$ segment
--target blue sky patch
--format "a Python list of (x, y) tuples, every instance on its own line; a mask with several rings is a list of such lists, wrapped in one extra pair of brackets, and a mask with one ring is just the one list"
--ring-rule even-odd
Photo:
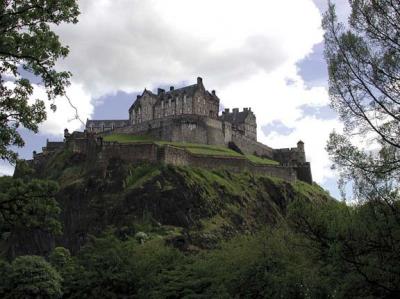
[(273, 132), (275, 132), (281, 135), (287, 136), (291, 134), (294, 130), (294, 128), (287, 127), (287, 126), (283, 124), (280, 120), (274, 120), (274, 121), (262, 127), (262, 132), (267, 136)]

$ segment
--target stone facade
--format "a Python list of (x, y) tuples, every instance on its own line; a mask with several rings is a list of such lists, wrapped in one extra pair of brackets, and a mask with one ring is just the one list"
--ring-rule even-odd
[(214, 91), (210, 93), (205, 89), (201, 78), (198, 78), (196, 84), (178, 89), (174, 89), (171, 85), (169, 92), (159, 88), (157, 94), (145, 89), (142, 95), (138, 96), (136, 100), (129, 109), (129, 121), (131, 125), (139, 124), (143, 122), (174, 116), (195, 115), (206, 116), (211, 118), (218, 119), (219, 105), (219, 100)]
[(251, 108), (245, 108), (240, 112), (238, 108), (234, 108), (231, 113), (229, 107), (222, 112), (220, 119), (224, 122), (228, 122), (232, 125), (232, 130), (252, 140), (257, 141), (257, 129), (256, 118), (254, 114), (251, 110)]
[(172, 85), (168, 91), (159, 88), (156, 94), (146, 89), (137, 98), (129, 109), (129, 120), (87, 120), (86, 131), (104, 134), (115, 133), (125, 133), (151, 136), (160, 140), (179, 142), (185, 142), (202, 143), (216, 145), (227, 145), (232, 139), (233, 134), (242, 135), (255, 142), (257, 141), (257, 130), (256, 117), (249, 107), (241, 111), (235, 107), (231, 113), (228, 108), (219, 116), (220, 100), (214, 90), (210, 92), (205, 89), (202, 78), (198, 77), (196, 84), (176, 89)]

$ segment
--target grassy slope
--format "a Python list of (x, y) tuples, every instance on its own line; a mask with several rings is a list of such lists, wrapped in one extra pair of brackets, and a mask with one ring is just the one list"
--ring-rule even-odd
[[(45, 177), (55, 179), (62, 185), (58, 198), (63, 209), (62, 217), (65, 226), (62, 242), (72, 248), (78, 243), (82, 234), (97, 234), (110, 226), (127, 232), (144, 231), (151, 235), (159, 235), (163, 238), (169, 238), (184, 232), (184, 236), (196, 247), (201, 248), (213, 247), (222, 239), (229, 238), (237, 234), (255, 231), (269, 223), (274, 223), (284, 218), (287, 204), (293, 200), (300, 197), (312, 200), (327, 200), (330, 196), (318, 186), (311, 186), (301, 182), (291, 184), (279, 179), (245, 173), (237, 174), (222, 170), (214, 171), (198, 168), (148, 164), (136, 165), (128, 165), (119, 160), (111, 161), (106, 167), (93, 163), (86, 163), (84, 157), (68, 152), (60, 152), (49, 161), (43, 172)], [(73, 233), (79, 230), (79, 234)]]
[(252, 162), (257, 164), (270, 165), (279, 165), (279, 162), (265, 158), (260, 157), (253, 155), (246, 155), (246, 158)]
[[(147, 136), (137, 136), (125, 134), (112, 134), (104, 137), (105, 142), (106, 141), (124, 143), (147, 142), (153, 142), (159, 145), (169, 145), (185, 149), (191, 153), (195, 154), (204, 155), (222, 156), (235, 157), (242, 157), (242, 155), (228, 148), (221, 146), (216, 146), (199, 144), (189, 143), (184, 143), (161, 141), (154, 141), (151, 137)], [(276, 161), (255, 156), (256, 155), (247, 155), (244, 157), (252, 162), (257, 164), (270, 165), (278, 165), (280, 164)]]

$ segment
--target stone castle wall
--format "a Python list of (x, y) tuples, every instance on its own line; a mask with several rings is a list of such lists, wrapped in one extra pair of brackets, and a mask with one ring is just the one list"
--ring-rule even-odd
[(281, 164), (285, 164), (304, 163), (305, 161), (304, 152), (301, 151), (297, 148), (287, 148), (283, 149), (275, 149), (273, 152), (273, 159), (281, 163)]
[(82, 142), (82, 140), (69, 140), (67, 143), (68, 148), (76, 152), (88, 153), (86, 151), (97, 147), (97, 156), (100, 161), (104, 163), (111, 159), (116, 158), (120, 159), (128, 163), (138, 163), (146, 161), (153, 163), (164, 163), (179, 166), (185, 166), (200, 167), (212, 170), (219, 169), (226, 169), (233, 172), (243, 172), (247, 171), (252, 173), (277, 177), (293, 182), (296, 180), (296, 169), (290, 167), (271, 165), (266, 165), (256, 164), (248, 160), (244, 157), (231, 157), (193, 154), (184, 149), (169, 145), (159, 146), (153, 143), (145, 142), (141, 142), (126, 144), (122, 144), (115, 142), (106, 142), (95, 138), (89, 139), (87, 143)]
[(253, 140), (241, 134), (234, 131), (233, 130), (231, 141), (245, 154), (255, 154), (258, 156), (265, 157), (271, 159), (273, 159), (273, 149), (259, 142)]
[(204, 144), (221, 145), (225, 144), (221, 121), (204, 116), (194, 115), (186, 115), (182, 116), (172, 116), (167, 118), (151, 120), (134, 125), (122, 128), (118, 128), (112, 131), (104, 132), (103, 135), (120, 133), (124, 134), (145, 135), (153, 138), (157, 140), (161, 140), (175, 142), (183, 142)]

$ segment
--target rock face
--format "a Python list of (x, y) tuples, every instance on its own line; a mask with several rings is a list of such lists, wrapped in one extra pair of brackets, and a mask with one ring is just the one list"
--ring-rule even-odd
[(184, 249), (192, 248), (212, 248), (219, 240), (229, 238), (240, 232), (251, 232), (268, 223), (273, 223), (285, 217), (287, 204), (299, 196), (324, 200), (330, 197), (317, 186), (312, 186), (302, 182), (291, 183), (281, 180), (247, 173), (235, 174), (223, 170), (213, 171), (197, 168), (170, 166), (159, 164), (146, 164), (130, 165), (118, 159), (111, 159), (106, 164), (86, 159), (83, 155), (61, 149), (36, 171), (35, 177), (57, 180), (60, 185), (60, 191), (57, 197), (62, 210), (60, 218), (63, 228), (62, 236), (47, 235), (37, 231), (21, 233), (12, 247), (13, 254), (48, 254), (54, 246), (63, 246), (75, 253), (83, 246), (90, 235), (97, 235), (110, 228), (114, 229), (122, 238), (133, 237), (139, 232), (150, 234), (158, 234), (174, 246)]

